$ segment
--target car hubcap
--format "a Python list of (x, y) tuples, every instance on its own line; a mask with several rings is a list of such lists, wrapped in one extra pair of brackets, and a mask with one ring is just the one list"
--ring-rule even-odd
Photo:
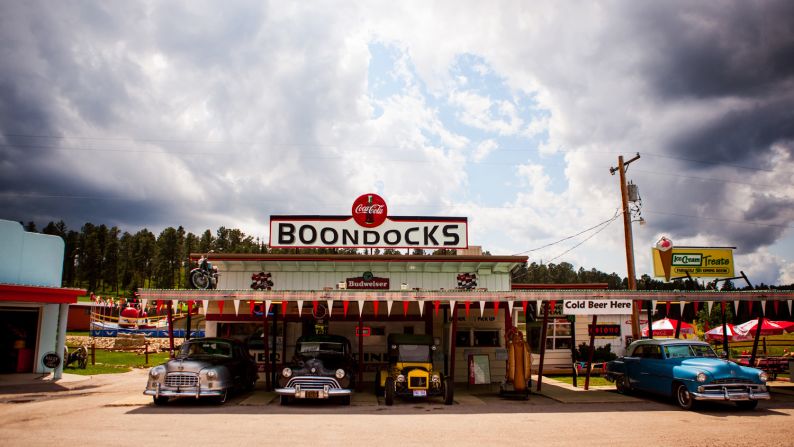
[(681, 386), (679, 389), (678, 395), (679, 401), (682, 406), (688, 406), (691, 400), (691, 396), (687, 389), (685, 387)]

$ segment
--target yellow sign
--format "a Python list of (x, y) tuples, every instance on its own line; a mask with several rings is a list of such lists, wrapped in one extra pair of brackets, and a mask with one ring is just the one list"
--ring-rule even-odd
[(655, 277), (663, 277), (668, 281), (672, 278), (686, 277), (688, 272), (691, 277), (708, 277), (719, 278), (734, 277), (734, 271), (733, 248), (676, 247), (663, 251), (652, 247), (652, 258)]

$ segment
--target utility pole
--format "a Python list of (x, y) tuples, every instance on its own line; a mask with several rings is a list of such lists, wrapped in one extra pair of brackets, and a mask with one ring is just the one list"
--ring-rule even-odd
[[(634, 257), (631, 215), (628, 202), (628, 193), (626, 179), (626, 170), (629, 164), (639, 159), (640, 155), (637, 153), (635, 157), (624, 163), (622, 154), (618, 159), (618, 167), (609, 168), (612, 175), (619, 171), (620, 188), (621, 192), (624, 229), (624, 234), (628, 276), (628, 290), (636, 290), (635, 262)], [(633, 299), (631, 323), (633, 340), (639, 340), (641, 335), (639, 321), (639, 314), (640, 310), (636, 303)]]

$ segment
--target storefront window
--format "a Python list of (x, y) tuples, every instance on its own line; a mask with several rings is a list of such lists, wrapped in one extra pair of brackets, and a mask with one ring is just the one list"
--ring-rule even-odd
[[(546, 338), (546, 350), (556, 350), (571, 349), (571, 334), (572, 328), (570, 322), (564, 319), (551, 319), (548, 323)], [(528, 323), (527, 326), (529, 341), (532, 347), (532, 352), (537, 353), (539, 352), (541, 336), (542, 322), (536, 322), (532, 323)]]
[(499, 330), (476, 330), (473, 332), (474, 336), (474, 346), (481, 347), (500, 347), (499, 336)]
[(456, 332), (456, 347), (467, 347), (471, 346), (471, 332), (468, 330), (460, 330)]

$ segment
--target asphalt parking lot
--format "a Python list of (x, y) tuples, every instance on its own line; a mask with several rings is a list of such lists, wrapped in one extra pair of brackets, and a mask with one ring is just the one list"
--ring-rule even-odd
[(719, 445), (794, 446), (794, 388), (779, 388), (771, 401), (762, 402), (755, 411), (740, 411), (728, 404), (708, 404), (692, 412), (680, 411), (670, 400), (649, 396), (622, 396), (611, 391), (574, 391), (545, 381), (541, 394), (533, 394), (528, 401), (504, 399), (487, 389), (457, 386), (454, 406), (444, 406), (440, 400), (397, 401), (391, 408), (370, 392), (357, 393), (348, 407), (329, 402), (302, 402), (285, 407), (280, 405), (275, 395), (261, 390), (234, 396), (224, 405), (188, 399), (177, 399), (162, 407), (153, 405), (150, 397), (142, 395), (146, 371), (138, 370), (120, 375), (104, 375), (53, 384), (41, 382), (14, 384), (0, 379), (0, 442), (4, 445), (137, 445), (166, 442), (188, 445), (230, 444), (241, 443), (307, 445), (339, 445), (366, 444), (389, 445), (491, 445), (504, 442), (538, 445), (578, 445), (596, 443), (614, 445)]

